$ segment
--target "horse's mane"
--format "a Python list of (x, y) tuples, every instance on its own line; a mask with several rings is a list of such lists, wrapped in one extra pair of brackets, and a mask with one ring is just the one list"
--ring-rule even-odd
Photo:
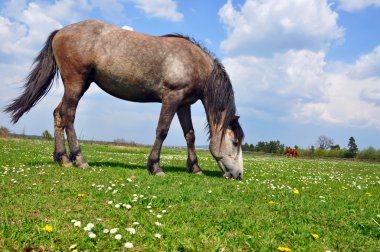
[[(184, 39), (192, 43), (197, 46), (211, 58), (213, 59), (213, 69), (205, 84), (204, 94), (207, 98), (208, 107), (209, 111), (207, 111), (210, 119), (213, 123), (217, 125), (221, 124), (222, 134), (222, 140), (225, 134), (225, 132), (229, 127), (234, 133), (236, 138), (241, 145), (244, 137), (244, 133), (236, 117), (236, 109), (234, 97), (234, 93), (229, 76), (223, 65), (212, 52), (211, 52), (199, 42), (190, 37), (175, 33), (176, 34), (169, 34), (161, 36), (163, 37), (175, 37)], [(210, 125), (207, 123), (209, 138), (210, 138), (211, 133)], [(223, 120), (222, 116), (222, 112), (226, 110), (226, 114)]]

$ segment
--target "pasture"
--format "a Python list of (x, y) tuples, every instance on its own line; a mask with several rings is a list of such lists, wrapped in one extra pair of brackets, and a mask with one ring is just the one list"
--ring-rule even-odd
[(62, 168), (52, 161), (53, 141), (18, 139), (0, 139), (0, 251), (130, 251), (340, 251), (380, 251), (380, 163), (337, 160), (297, 159), (244, 154), (245, 175), (242, 181), (223, 179), (216, 163), (208, 151), (198, 151), (199, 162), (205, 173), (201, 176), (186, 173), (186, 150), (163, 149), (160, 161), (167, 177), (157, 177), (149, 175), (146, 169), (146, 161), (150, 149), (142, 147), (126, 147), (85, 143), (81, 145), (84, 154), (91, 165), (91, 169)]

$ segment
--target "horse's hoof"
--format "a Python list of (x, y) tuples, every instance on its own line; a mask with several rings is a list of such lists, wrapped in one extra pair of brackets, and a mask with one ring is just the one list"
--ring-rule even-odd
[(64, 162), (63, 164), (62, 162), (62, 167), (67, 168), (69, 168), (73, 166), (74, 165), (70, 162)]
[(81, 169), (86, 169), (90, 168), (89, 164), (86, 162), (87, 163), (77, 164), (77, 167)]
[(203, 175), (203, 172), (201, 171), (196, 171), (198, 172), (194, 172), (193, 174), (198, 175)]
[(165, 172), (160, 171), (154, 174), (156, 176), (163, 177), (167, 175), (164, 173)]

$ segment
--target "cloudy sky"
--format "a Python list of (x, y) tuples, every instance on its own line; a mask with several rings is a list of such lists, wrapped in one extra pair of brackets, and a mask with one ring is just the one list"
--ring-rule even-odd
[[(50, 32), (75, 22), (91, 18), (100, 19), (136, 31), (156, 35), (178, 32), (195, 38), (215, 53), (225, 66), (233, 83), (237, 105), (247, 142), (255, 144), (259, 141), (279, 140), (286, 145), (298, 145), (305, 148), (315, 144), (319, 135), (329, 136), (342, 147), (347, 146), (349, 137), (354, 136), (360, 149), (370, 146), (380, 148), (380, 35), (380, 0), (264, 0), (224, 0), (210, 1), (198, 0), (186, 1), (164, 0), (38, 0), (32, 1), (12, 0), (0, 2), (0, 108), (4, 107), (10, 100), (20, 94), (22, 82), (30, 70), (30, 66)], [(94, 83), (80, 102), (75, 123), (78, 136), (83, 139), (110, 140), (121, 138), (147, 144), (153, 143), (161, 104), (141, 104), (122, 101), (102, 92)], [(62, 83), (57, 83), (45, 98), (15, 125), (10, 124), (9, 116), (0, 111), (0, 125), (8, 127), (13, 132), (39, 135), (46, 129), (53, 133), (53, 122), (52, 113), (62, 97)], [(206, 120), (204, 109), (198, 101), (192, 109), (198, 145), (208, 144), (204, 128)], [(165, 145), (185, 145), (178, 119), (175, 117)]]

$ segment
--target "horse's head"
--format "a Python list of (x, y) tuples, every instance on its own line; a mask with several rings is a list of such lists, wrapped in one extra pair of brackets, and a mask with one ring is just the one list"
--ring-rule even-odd
[(244, 135), (242, 130), (238, 121), (239, 116), (235, 116), (230, 122), (228, 126), (225, 130), (221, 130), (212, 136), (210, 142), (210, 151), (216, 160), (219, 166), (223, 173), (224, 177), (228, 178), (243, 179), (243, 165), (242, 150), (241, 146)]

